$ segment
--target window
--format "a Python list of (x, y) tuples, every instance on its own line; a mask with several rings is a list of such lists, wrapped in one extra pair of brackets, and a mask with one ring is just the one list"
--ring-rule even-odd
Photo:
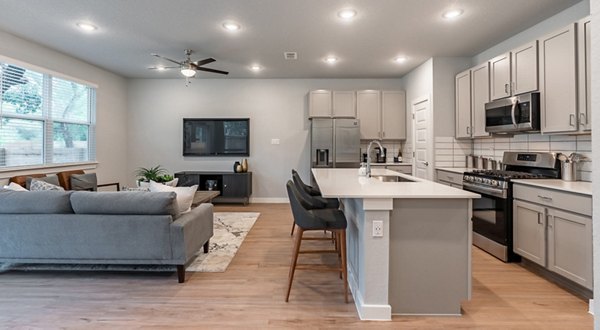
[(94, 134), (95, 130), (95, 88), (80, 83), (6, 63), (0, 63), (0, 169), (13, 167), (86, 162), (95, 160)]

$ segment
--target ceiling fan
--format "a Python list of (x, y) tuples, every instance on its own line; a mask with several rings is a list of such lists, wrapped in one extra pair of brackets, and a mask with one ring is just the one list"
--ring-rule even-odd
[(177, 64), (177, 66), (166, 67), (160, 66), (150, 67), (147, 69), (156, 70), (173, 69), (178, 68), (180, 69), (180, 73), (187, 78), (191, 78), (195, 76), (198, 71), (202, 71), (215, 73), (227, 75), (229, 72), (213, 69), (202, 67), (205, 65), (213, 62), (217, 60), (212, 58), (208, 58), (201, 60), (196, 61), (192, 61), (190, 57), (193, 51), (189, 49), (186, 49), (185, 52), (186, 59), (182, 61), (178, 61), (153, 53), (151, 55), (168, 61)]

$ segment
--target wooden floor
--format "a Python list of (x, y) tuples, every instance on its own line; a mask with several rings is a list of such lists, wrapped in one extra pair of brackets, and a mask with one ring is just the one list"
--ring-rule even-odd
[(292, 241), (289, 232), (292, 220), (289, 206), (285, 204), (257, 204), (247, 206), (216, 207), (216, 211), (259, 211), (261, 215), (225, 273), (188, 273), (187, 283), (178, 284), (175, 274), (140, 273), (68, 272), (9, 272), (0, 274), (0, 328), (81, 328), (85, 327), (124, 328), (140, 327), (161, 328), (281, 328), (303, 327), (314, 328), (398, 329), (403, 328), (557, 329), (593, 329), (593, 318), (587, 312), (587, 303), (515, 264), (504, 264), (475, 248), (473, 252), (473, 299), (463, 304), (463, 317), (394, 317), (392, 322), (367, 322), (359, 320), (353, 303), (343, 303), (343, 286), (336, 273), (299, 271), (293, 286), (289, 304), (284, 299)]

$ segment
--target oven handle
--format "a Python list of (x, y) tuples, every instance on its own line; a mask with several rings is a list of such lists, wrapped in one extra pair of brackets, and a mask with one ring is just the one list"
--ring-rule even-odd
[(503, 199), (508, 199), (506, 191), (502, 190), (500, 191), (496, 189), (484, 187), (476, 185), (466, 182), (463, 181), (463, 190), (465, 190), (476, 193), (480, 193), (484, 194)]
[(516, 107), (518, 102), (516, 98), (514, 98), (512, 99), (511, 116), (512, 122), (515, 128), (517, 127), (517, 121), (516, 123), (515, 113)]

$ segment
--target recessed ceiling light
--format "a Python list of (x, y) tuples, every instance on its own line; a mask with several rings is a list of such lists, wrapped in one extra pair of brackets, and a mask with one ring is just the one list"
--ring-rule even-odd
[(337, 15), (342, 19), (349, 20), (353, 18), (357, 15), (357, 11), (353, 9), (344, 9), (340, 11), (339, 11)]
[(223, 28), (224, 28), (229, 31), (237, 31), (241, 29), (241, 25), (237, 23), (229, 21), (223, 23)]
[(97, 30), (97, 27), (94, 25), (90, 23), (83, 22), (79, 22), (75, 24), (77, 25), (76, 26), (83, 30), (87, 32), (91, 32)]
[(454, 9), (452, 10), (447, 11), (441, 16), (444, 18), (449, 19), (453, 19), (458, 17), (462, 15), (463, 14), (463, 10), (461, 9)]
[(398, 56), (394, 58), (394, 62), (399, 63), (403, 63), (407, 61), (405, 60), (409, 59), (405, 56)]
[(250, 70), (254, 71), (255, 72), (261, 71), (262, 69), (263, 68), (259, 65), (255, 64), (255, 65), (250, 66)]
[(324, 61), (329, 64), (335, 64), (338, 60), (338, 58), (334, 56), (329, 56), (325, 58)]

